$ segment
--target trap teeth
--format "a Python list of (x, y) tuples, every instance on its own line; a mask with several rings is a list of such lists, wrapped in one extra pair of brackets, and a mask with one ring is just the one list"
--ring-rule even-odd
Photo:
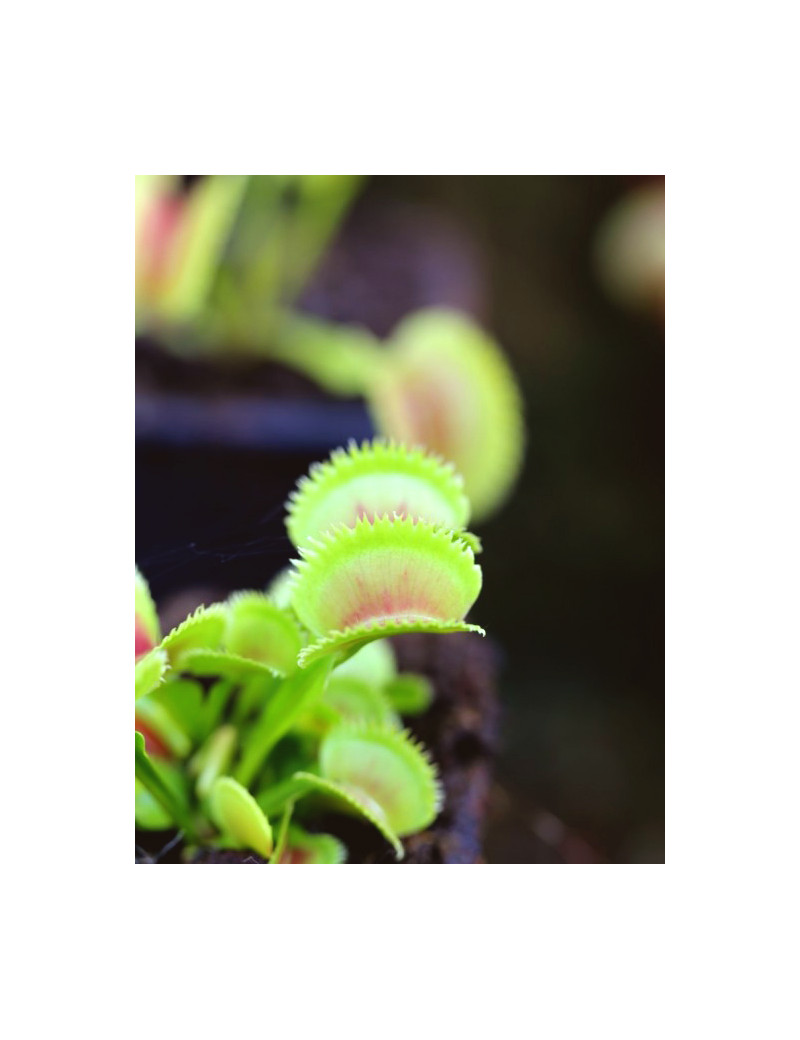
[(307, 476), (301, 478), (287, 503), (287, 529), (292, 542), (298, 547), (341, 525), (353, 527), (360, 518), (372, 521), (380, 517), (408, 517), (455, 529), (465, 528), (469, 518), (469, 503), (463, 491), (463, 482), (452, 466), (422, 450), (377, 441), (359, 446), (352, 441), (346, 450), (336, 449), (327, 462), (313, 464)]
[(363, 521), (350, 528), (340, 528), (328, 534), (313, 558), (306, 558), (306, 566), (298, 569), (292, 591), (292, 605), (301, 622), (315, 635), (320, 636), (376, 625), (391, 628), (402, 625), (435, 627), (460, 623), (478, 596), (482, 581), (481, 571), (469, 546), (449, 532), (428, 523), (384, 518), (371, 523)]

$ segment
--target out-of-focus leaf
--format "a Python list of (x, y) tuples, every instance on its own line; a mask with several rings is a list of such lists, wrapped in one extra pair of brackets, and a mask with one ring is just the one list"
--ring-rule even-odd
[(214, 782), (210, 796), (211, 815), (217, 826), (239, 844), (251, 849), (265, 858), (269, 858), (273, 845), (272, 830), (268, 820), (254, 799), (245, 788), (230, 777), (220, 777)]
[(370, 373), (380, 364), (382, 348), (378, 340), (365, 329), (333, 324), (311, 316), (298, 313), (287, 313), (282, 316), (270, 340), (269, 355), (282, 363), (303, 373), (332, 394), (349, 397), (363, 394), (370, 381)]
[(146, 725), (170, 751), (175, 757), (182, 758), (188, 754), (191, 748), (191, 741), (186, 733), (176, 721), (168, 709), (151, 695), (144, 695), (136, 701), (135, 713), (137, 720), (142, 720)]
[(158, 619), (155, 607), (146, 581), (136, 567), (135, 572), (135, 655), (137, 659), (155, 647), (161, 639)]
[(172, 667), (177, 670), (181, 668), (183, 656), (193, 650), (220, 650), (226, 624), (226, 608), (219, 603), (208, 607), (200, 607), (162, 639), (161, 648), (167, 652)]
[(159, 287), (157, 307), (160, 316), (168, 322), (187, 323), (197, 318), (206, 304), (246, 185), (246, 176), (215, 175), (205, 178), (191, 191), (185, 201), (185, 208), (171, 253), (169, 266)]
[(204, 713), (204, 697), (203, 690), (199, 682), (178, 676), (172, 671), (165, 682), (151, 691), (148, 696), (149, 700), (161, 705), (185, 734), (195, 743), (203, 738), (205, 730)]
[(334, 709), (342, 721), (382, 723), (388, 725), (399, 726), (399, 720), (382, 689), (354, 676), (337, 674), (336, 670), (331, 676), (321, 703)]
[(176, 825), (183, 829), (187, 837), (193, 839), (195, 832), (188, 807), (172, 788), (166, 783), (146, 752), (143, 735), (137, 731), (135, 743), (135, 777), (151, 794)]
[[(135, 780), (135, 797), (136, 807), (135, 812), (136, 826), (144, 830), (163, 830), (174, 826), (177, 822), (158, 800), (140, 780)], [(150, 759), (153, 768), (178, 802), (188, 806), (188, 787), (184, 772), (174, 764), (161, 760)]]
[(377, 686), (383, 686), (391, 680), (397, 673), (396, 658), (389, 639), (379, 639), (367, 644), (346, 660), (335, 668), (334, 676), (351, 676)]
[(387, 683), (383, 688), (385, 696), (396, 711), (403, 715), (416, 715), (425, 712), (433, 701), (433, 688), (431, 682), (425, 676), (409, 673), (401, 673)]
[(289, 613), (281, 609), (266, 594), (254, 592), (239, 592), (230, 597), (227, 604), (228, 614), (225, 647), (229, 653), (259, 662), (270, 668), (274, 673), (285, 676), (296, 670), (298, 654), (304, 643), (297, 623)]
[(409, 734), (376, 725), (347, 725), (339, 727), (327, 734), (320, 747), (319, 768), (323, 777), (342, 786), (351, 793), (370, 804), (374, 802), (380, 807), (389, 826), (400, 836), (417, 832), (434, 821), (442, 802), (442, 791), (436, 772), (424, 748), (413, 741)]
[(185, 651), (180, 658), (180, 668), (182, 673), (203, 678), (218, 678), (236, 682), (244, 682), (257, 677), (272, 677), (280, 675), (275, 669), (259, 661), (226, 651), (199, 649)]
[(213, 733), (195, 757), (193, 763), (198, 772), (196, 787), (197, 796), (202, 800), (208, 796), (216, 779), (226, 773), (233, 757), (237, 739), (237, 732), (234, 726), (227, 725), (221, 727)]
[(508, 496), (520, 470), (524, 451), (524, 426), (521, 394), (506, 357), (490, 335), (465, 314), (442, 308), (430, 308), (409, 316), (395, 329), (383, 353), (383, 364), (372, 380), (367, 398), (377, 427), (382, 434), (406, 445), (420, 445), (453, 463), (462, 477), (476, 520), (484, 519), (496, 510)]
[(154, 649), (135, 662), (135, 694), (136, 700), (152, 691), (161, 684), (169, 668), (167, 656), (165, 652), (159, 649)]
[(328, 658), (303, 671), (298, 671), (283, 681), (272, 694), (260, 718), (246, 738), (242, 758), (234, 773), (237, 780), (248, 787), (272, 748), (288, 731), (295, 720), (303, 715), (323, 694), (332, 664)]

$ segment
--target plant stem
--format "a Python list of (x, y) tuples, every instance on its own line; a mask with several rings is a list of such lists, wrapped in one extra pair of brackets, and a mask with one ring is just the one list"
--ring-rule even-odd
[(194, 840), (196, 836), (196, 830), (187, 809), (164, 782), (153, 765), (145, 750), (143, 735), (137, 732), (136, 739), (135, 776), (143, 784), (190, 840)]
[(272, 855), (269, 860), (269, 864), (280, 864), (285, 848), (288, 831), (288, 827), (294, 808), (294, 801), (292, 800), (287, 805), (283, 814), (276, 844)]
[(245, 787), (249, 787), (270, 751), (286, 733), (297, 718), (322, 696), (333, 662), (331, 656), (320, 660), (306, 669), (297, 671), (279, 686), (267, 703), (260, 718), (251, 732), (241, 760), (234, 774), (235, 779)]

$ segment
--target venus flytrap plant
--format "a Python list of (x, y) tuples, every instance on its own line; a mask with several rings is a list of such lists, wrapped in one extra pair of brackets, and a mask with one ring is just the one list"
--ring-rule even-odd
[(143, 827), (178, 826), (192, 845), (249, 849), (272, 863), (342, 863), (345, 851), (337, 839), (305, 830), (320, 809), (346, 812), (370, 823), (403, 856), (402, 838), (431, 825), (442, 805), (442, 790), (428, 752), (403, 730), (400, 715), (423, 710), (430, 703), (431, 685), (420, 676), (398, 675), (388, 636), (403, 632), (483, 631), (463, 620), (480, 592), (481, 575), (468, 532), (469, 506), (454, 468), (424, 453), (378, 442), (339, 451), (301, 480), (288, 506), (287, 528), (300, 555), (289, 577), (278, 580), (276, 596), (255, 592), (235, 593), (224, 603), (200, 609), (162, 638), (145, 580), (137, 573), (137, 748), (137, 823)]

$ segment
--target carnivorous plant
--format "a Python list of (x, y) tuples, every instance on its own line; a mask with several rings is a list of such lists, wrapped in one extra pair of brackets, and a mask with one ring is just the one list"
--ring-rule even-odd
[(464, 620), (480, 592), (482, 576), (474, 557), (481, 545), (467, 530), (471, 507), (454, 467), (421, 450), (378, 441), (337, 450), (299, 482), (287, 505), (286, 529), (299, 557), (266, 591), (240, 591), (221, 603), (198, 609), (164, 636), (145, 578), (136, 570), (136, 820), (138, 828), (181, 830), (188, 859), (199, 846), (248, 850), (271, 863), (342, 863), (348, 854), (339, 838), (316, 831), (315, 820), (322, 809), (356, 815), (377, 829), (401, 859), (404, 854), (402, 839), (431, 825), (442, 805), (443, 791), (431, 755), (403, 729), (402, 717), (426, 710), (433, 692), (423, 676), (399, 675), (389, 636), (406, 632), (446, 633), (482, 630)]

